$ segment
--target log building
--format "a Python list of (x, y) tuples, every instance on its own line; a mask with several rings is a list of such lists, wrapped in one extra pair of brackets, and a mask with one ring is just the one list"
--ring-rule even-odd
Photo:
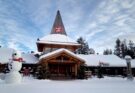
[[(109, 75), (114, 76), (118, 75), (122, 76), (126, 76), (126, 71), (127, 69), (126, 62), (125, 60), (120, 58), (115, 55), (95, 55), (97, 54), (89, 55), (75, 54), (76, 49), (78, 49), (81, 45), (79, 44), (74, 40), (69, 37), (68, 36), (67, 34), (59, 11), (57, 11), (57, 14), (53, 25), (51, 30), (50, 34), (43, 37), (37, 40), (37, 43), (36, 41), (38, 51), (42, 53), (38, 56), (34, 56), (36, 55), (32, 53), (22, 53), (23, 62), (23, 66), (21, 70), (22, 74), (27, 76), (28, 75), (32, 75), (39, 78), (59, 79), (75, 79), (79, 77), (77, 76), (83, 76), (82, 73), (80, 73), (83, 68), (83, 71), (91, 71), (92, 75), (97, 75), (99, 72), (103, 74), (104, 75)], [(7, 67), (8, 62), (10, 62), (12, 58), (12, 54), (14, 50), (9, 48), (0, 48), (0, 73), (6, 73), (8, 72)], [(131, 62), (132, 70), (133, 75), (135, 76), (135, 62), (134, 58)]]
[(42, 66), (43, 66), (47, 69), (50, 74), (50, 78), (59, 77), (66, 78), (64, 77), (72, 78), (76, 78), (78, 74), (78, 69), (79, 71), (80, 66), (85, 64), (85, 61), (81, 58), (74, 54), (75, 50), (80, 47), (80, 44), (79, 44), (75, 41), (71, 39), (71, 38), (67, 36), (67, 34), (65, 30), (64, 24), (63, 24), (61, 16), (59, 11), (57, 11), (57, 13), (52, 29), (50, 34), (42, 38), (37, 41), (37, 47), (39, 52), (42, 52), (42, 57), (41, 55), (38, 64), (42, 64)]

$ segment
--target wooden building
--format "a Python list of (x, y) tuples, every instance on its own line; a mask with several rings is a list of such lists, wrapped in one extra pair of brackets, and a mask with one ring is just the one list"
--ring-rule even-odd
[(37, 43), (37, 47), (39, 52), (42, 52), (42, 56), (41, 54), (38, 64), (42, 64), (43, 67), (46, 68), (47, 72), (49, 72), (49, 78), (55, 78), (53, 79), (60, 78), (77, 78), (78, 72), (79, 69), (81, 65), (84, 65), (85, 61), (81, 58), (74, 54), (75, 50), (80, 47), (80, 44), (79, 44), (75, 41), (71, 39), (71, 38), (67, 36), (64, 25), (63, 24), (61, 16), (59, 11), (57, 11), (57, 13), (52, 29), (50, 34), (40, 39), (38, 39)]
[[(88, 75), (90, 71), (92, 75), (98, 75), (98, 73), (102, 73), (103, 75), (107, 75), (114, 76), (118, 75), (122, 76), (126, 76), (127, 73), (126, 72), (127, 69), (126, 62), (125, 60), (120, 58), (115, 55), (87, 55), (75, 54), (76, 49), (80, 47), (81, 45), (79, 44), (74, 40), (69, 37), (68, 36), (65, 30), (65, 28), (63, 24), (61, 16), (59, 11), (57, 11), (57, 14), (50, 34), (45, 36), (44, 37), (37, 40), (37, 43), (36, 41), (38, 51), (42, 53), (38, 56), (33, 55), (35, 54), (27, 53), (22, 53), (22, 57), (24, 61), (22, 66), (23, 66), (20, 72), (25, 76), (26, 75), (32, 75), (39, 78), (44, 79), (42, 78), (57, 79), (75, 79), (79, 77), (84, 78), (83, 71), (87, 71), (86, 75), (87, 73)], [(13, 49), (7, 48), (0, 48), (0, 73), (6, 73), (8, 72), (7, 67), (8, 62), (10, 62), (12, 58)], [(132, 72), (135, 77), (135, 59), (131, 61), (132, 69), (133, 70)]]

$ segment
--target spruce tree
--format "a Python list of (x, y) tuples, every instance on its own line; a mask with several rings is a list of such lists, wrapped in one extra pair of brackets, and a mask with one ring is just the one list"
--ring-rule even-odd
[(122, 58), (126, 58), (125, 57), (127, 54), (127, 47), (126, 40), (124, 40), (121, 44), (122, 57)]
[(90, 48), (88, 52), (88, 54), (95, 54), (95, 50), (92, 48)]
[(94, 49), (90, 48), (89, 47), (88, 43), (81, 37), (76, 41), (80, 44), (81, 44), (81, 47), (77, 49), (76, 53), (77, 52), (79, 54), (87, 54), (85, 55), (90, 54), (94, 54), (95, 53)]
[(111, 49), (107, 49), (103, 51), (103, 55), (111, 55), (112, 54), (112, 50)]
[[(133, 41), (129, 40), (128, 46), (126, 43), (126, 40), (124, 40), (121, 42), (118, 38), (116, 41), (115, 51), (114, 49), (114, 54), (122, 58), (123, 58), (127, 55), (131, 56), (134, 60), (135, 57), (135, 45)], [(104, 54), (106, 54), (106, 51), (104, 51)]]
[(115, 47), (114, 54), (120, 57), (122, 57), (121, 44), (121, 42), (119, 38), (116, 40), (116, 46)]
[(129, 44), (127, 45), (129, 45), (129, 49), (132, 50), (134, 50), (134, 45), (133, 41), (129, 40)]
[(112, 49), (110, 49), (109, 52), (109, 54), (112, 54)]
[(134, 60), (135, 56), (135, 47), (133, 41), (130, 40), (128, 45), (127, 54), (128, 55), (130, 55)]

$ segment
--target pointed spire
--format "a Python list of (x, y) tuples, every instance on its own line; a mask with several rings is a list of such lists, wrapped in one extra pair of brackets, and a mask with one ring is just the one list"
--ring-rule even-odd
[(63, 24), (62, 20), (59, 9), (57, 12), (57, 13), (53, 26), (51, 32), (51, 34), (60, 34), (67, 35), (65, 29), (64, 25)]

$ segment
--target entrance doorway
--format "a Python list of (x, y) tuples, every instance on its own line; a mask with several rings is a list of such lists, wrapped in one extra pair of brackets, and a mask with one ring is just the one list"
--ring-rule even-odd
[(69, 78), (70, 79), (75, 77), (75, 64), (71, 63), (73, 64), (69, 63), (64, 63), (58, 62), (56, 63), (49, 63), (48, 65), (50, 73), (50, 78), (55, 79), (68, 79)]

